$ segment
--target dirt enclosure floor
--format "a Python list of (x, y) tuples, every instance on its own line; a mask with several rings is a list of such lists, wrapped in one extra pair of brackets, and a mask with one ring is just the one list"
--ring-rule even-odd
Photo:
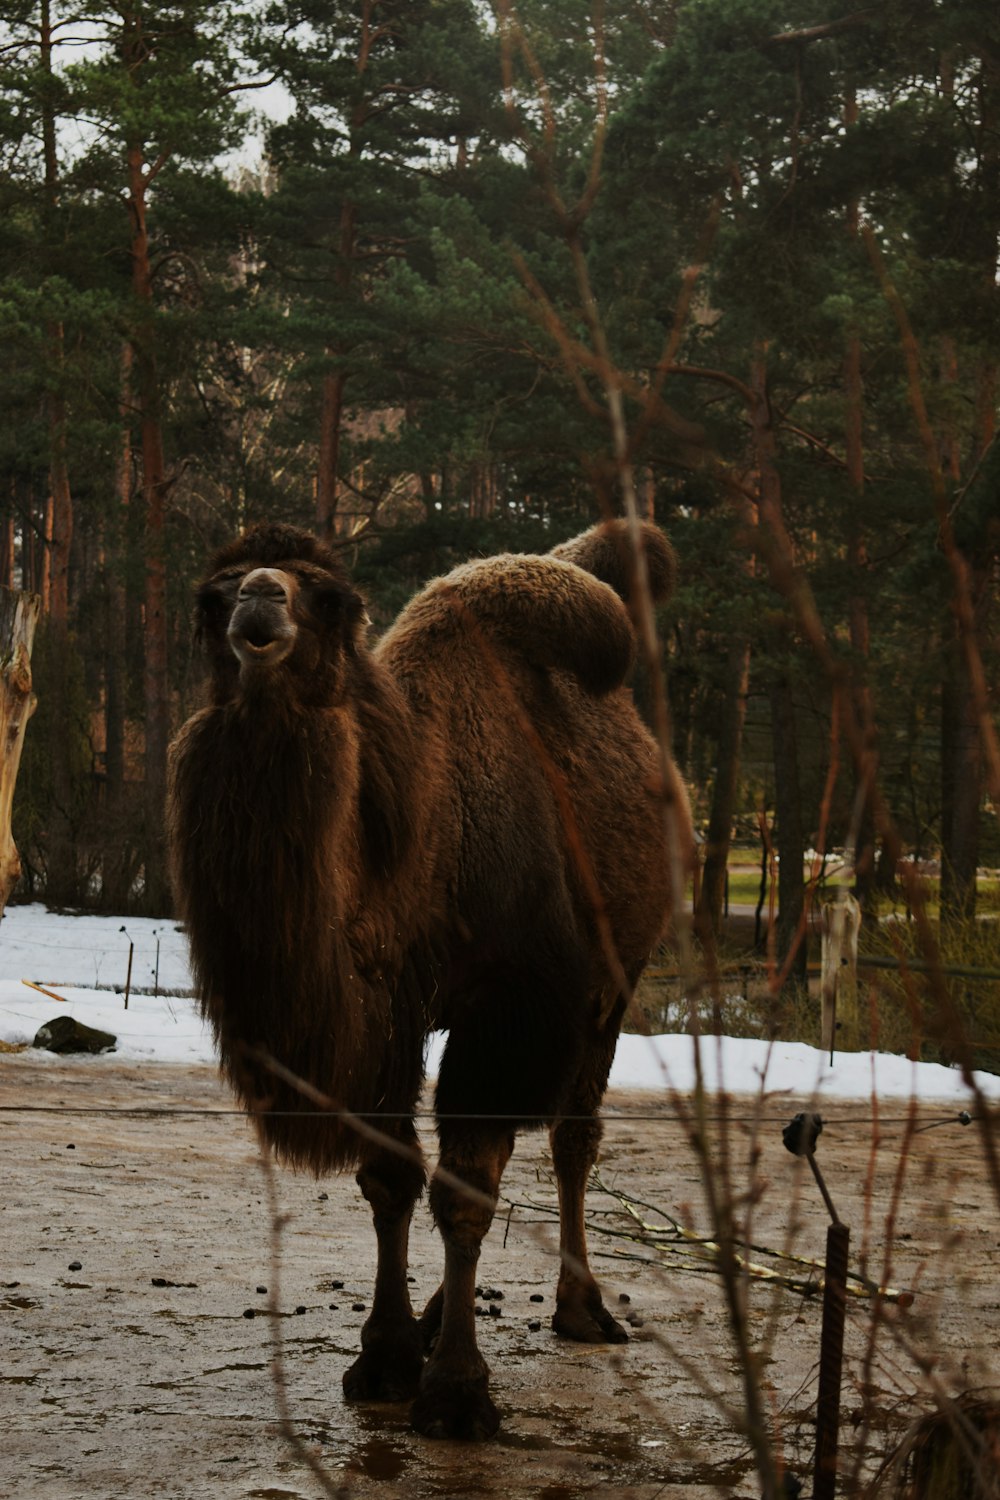
[[(251, 1134), (211, 1070), (117, 1064), (110, 1058), (40, 1063), (29, 1053), (0, 1057), (0, 1138), (4, 1178), (0, 1232), (0, 1493), (11, 1500), (114, 1500), (155, 1496), (191, 1500), (309, 1500), (327, 1493), (366, 1497), (633, 1497), (638, 1500), (760, 1493), (750, 1453), (732, 1418), (745, 1407), (718, 1274), (698, 1268), (684, 1243), (667, 1252), (668, 1265), (650, 1264), (657, 1252), (614, 1235), (629, 1227), (611, 1195), (596, 1192), (591, 1243), (608, 1304), (632, 1320), (630, 1344), (618, 1349), (566, 1345), (549, 1330), (557, 1268), (546, 1206), (554, 1200), (543, 1136), (522, 1137), (504, 1180), (505, 1198), (481, 1260), (482, 1345), (504, 1421), (499, 1439), (482, 1446), (428, 1442), (409, 1431), (404, 1407), (344, 1405), (340, 1376), (355, 1354), (371, 1294), (374, 1243), (367, 1209), (350, 1177), (320, 1182), (280, 1170), (280, 1317), (273, 1325), (266, 1306), (275, 1289), (268, 1187)], [(948, 1391), (1000, 1386), (1000, 1218), (976, 1125), (947, 1124), (918, 1132), (903, 1152), (905, 1106), (886, 1104), (874, 1164), (870, 1101), (828, 1107), (818, 1160), (856, 1252), (867, 1241), (869, 1272), (880, 1277), (888, 1249), (891, 1285), (917, 1292), (909, 1310), (890, 1309), (866, 1368), (873, 1301), (849, 1299), (841, 1458), (870, 1476), (916, 1412), (930, 1407), (913, 1352), (935, 1360), (935, 1376)], [(760, 1360), (768, 1417), (809, 1494), (821, 1299), (756, 1279), (750, 1284), (750, 1334)], [(604, 1184), (697, 1226), (706, 1224), (699, 1170), (684, 1130), (665, 1097), (628, 1093), (609, 1097), (601, 1173)], [(815, 1185), (782, 1146), (780, 1126), (808, 1101), (772, 1097), (765, 1106), (751, 1238), (762, 1249), (781, 1249), (794, 1221), (796, 1253), (822, 1257), (828, 1216)], [(425, 1205), (414, 1229), (411, 1268), (418, 1308), (436, 1287), (442, 1255)], [(279, 1430), (271, 1328), (280, 1329), (288, 1406), (295, 1430), (331, 1478), (327, 1491)], [(731, 1100), (736, 1182), (746, 1183), (752, 1101)], [(920, 1124), (955, 1118), (951, 1108), (924, 1105)]]

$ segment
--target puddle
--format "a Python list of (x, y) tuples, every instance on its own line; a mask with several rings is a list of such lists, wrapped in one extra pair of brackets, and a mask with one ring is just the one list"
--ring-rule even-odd
[(405, 1468), (407, 1454), (386, 1439), (372, 1438), (353, 1457), (351, 1467), (361, 1471), (366, 1477), (384, 1481), (397, 1479)]
[(502, 1427), (496, 1439), (498, 1445), (509, 1448), (536, 1451), (548, 1451), (560, 1447), (552, 1438), (542, 1434), (530, 1433), (525, 1434), (508, 1431)]

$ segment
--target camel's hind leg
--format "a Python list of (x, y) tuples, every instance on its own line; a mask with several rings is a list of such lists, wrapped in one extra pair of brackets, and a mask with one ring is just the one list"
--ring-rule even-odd
[(399, 1141), (406, 1154), (402, 1155), (380, 1146), (367, 1147), (357, 1179), (362, 1192), (372, 1209), (378, 1249), (375, 1288), (371, 1312), (361, 1332), (362, 1353), (343, 1376), (345, 1396), (350, 1400), (398, 1401), (411, 1399), (417, 1391), (423, 1364), (423, 1349), (418, 1324), (413, 1316), (407, 1284), (408, 1236), (413, 1207), (424, 1187), (425, 1173), (411, 1122), (398, 1126)]
[(585, 1068), (568, 1093), (562, 1116), (550, 1127), (550, 1142), (557, 1181), (560, 1215), (560, 1270), (552, 1326), (559, 1335), (585, 1343), (622, 1343), (628, 1340), (627, 1332), (606, 1309), (588, 1263), (585, 1223), (585, 1192), (588, 1179), (597, 1157), (603, 1128), (597, 1113), (606, 1088), (621, 1019), (616, 1013), (587, 1050)]

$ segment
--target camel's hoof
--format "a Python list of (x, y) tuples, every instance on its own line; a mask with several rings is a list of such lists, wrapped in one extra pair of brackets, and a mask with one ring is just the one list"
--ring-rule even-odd
[(620, 1344), (628, 1342), (629, 1336), (625, 1328), (600, 1304), (586, 1307), (579, 1304), (557, 1307), (552, 1319), (552, 1326), (555, 1332), (562, 1337), (578, 1342), (593, 1344)]
[(500, 1427), (500, 1415), (489, 1396), (486, 1376), (466, 1381), (450, 1380), (435, 1383), (418, 1395), (411, 1409), (411, 1424), (417, 1432), (428, 1438), (467, 1441), (482, 1441), (494, 1437)]
[(382, 1345), (363, 1350), (357, 1360), (343, 1373), (343, 1387), (346, 1400), (350, 1402), (400, 1402), (412, 1399), (418, 1393), (423, 1364), (422, 1356), (410, 1346), (390, 1346)]

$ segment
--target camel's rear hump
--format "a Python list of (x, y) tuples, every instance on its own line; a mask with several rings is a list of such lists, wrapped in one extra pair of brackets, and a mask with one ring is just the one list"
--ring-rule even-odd
[[(429, 635), (455, 629), (472, 644), (488, 650), (491, 642), (514, 651), (531, 666), (570, 672), (590, 694), (606, 694), (622, 684), (632, 664), (635, 636), (626, 604), (634, 594), (635, 558), (625, 522), (609, 522), (593, 528), (544, 556), (508, 554), (465, 564), (431, 583), (405, 610), (380, 647), (394, 657), (405, 655)], [(673, 580), (674, 554), (657, 528), (643, 524), (641, 534), (650, 588), (655, 600), (667, 595)]]

